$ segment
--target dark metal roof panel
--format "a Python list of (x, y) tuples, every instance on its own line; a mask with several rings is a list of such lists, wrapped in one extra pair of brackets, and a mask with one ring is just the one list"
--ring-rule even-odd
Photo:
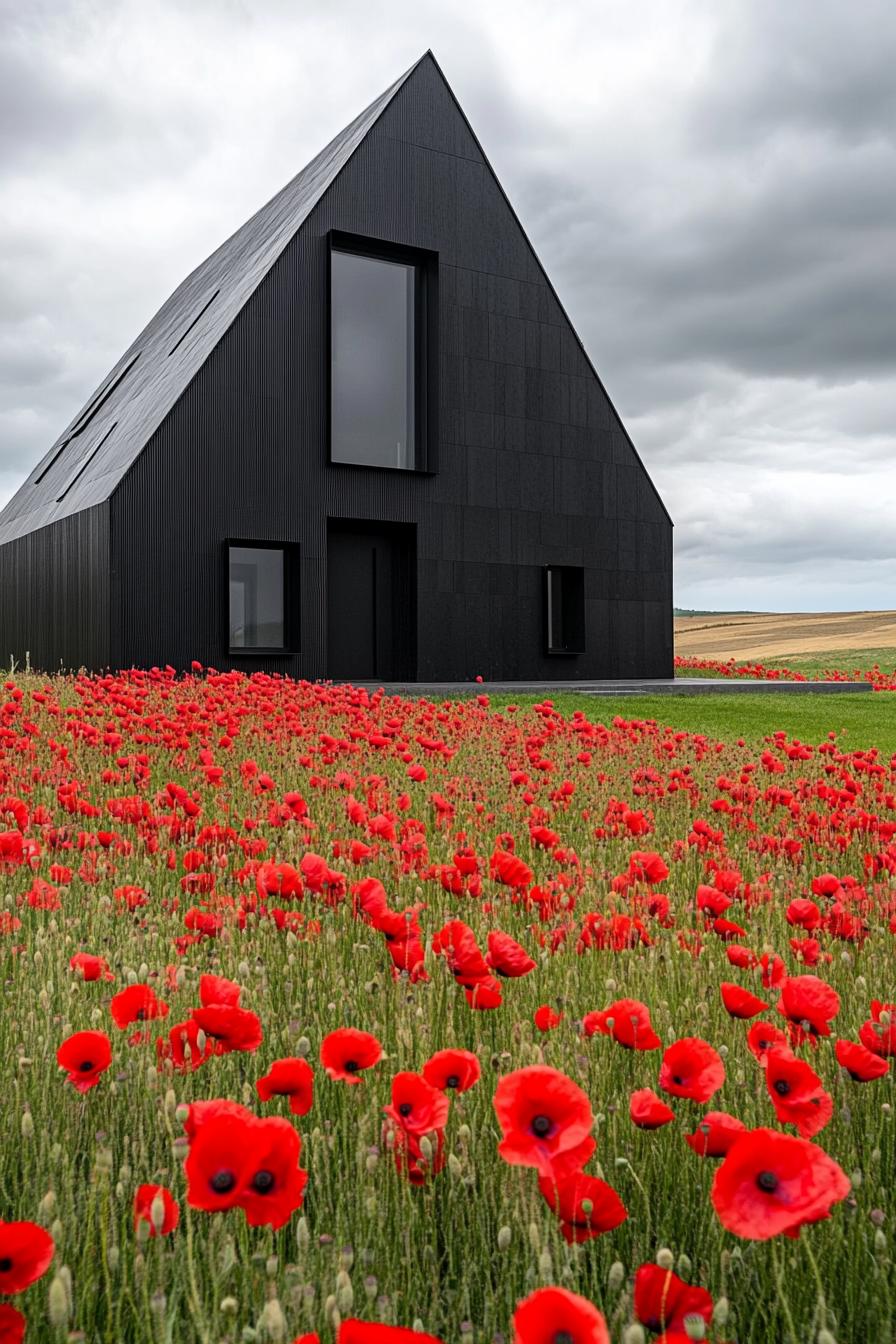
[(0, 544), (99, 503), (109, 497), (269, 270), (411, 73), (418, 61), (344, 129), (289, 183), (182, 282), (157, 313), (0, 513)]

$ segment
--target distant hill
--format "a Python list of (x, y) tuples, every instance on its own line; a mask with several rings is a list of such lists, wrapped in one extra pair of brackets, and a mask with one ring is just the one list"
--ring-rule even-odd
[(791, 659), (809, 657), (828, 661), (831, 666), (839, 665), (839, 659), (853, 660), (852, 666), (858, 666), (857, 658), (866, 650), (863, 666), (869, 660), (891, 665), (896, 659), (896, 611), (864, 612), (788, 613), (676, 612), (674, 635), (676, 654), (724, 660), (731, 658), (746, 660)]
[(692, 609), (673, 607), (673, 613), (674, 617), (688, 617), (692, 616), (703, 617), (711, 616), (754, 615), (768, 614), (753, 611), (740, 609), (732, 610), (710, 610)]

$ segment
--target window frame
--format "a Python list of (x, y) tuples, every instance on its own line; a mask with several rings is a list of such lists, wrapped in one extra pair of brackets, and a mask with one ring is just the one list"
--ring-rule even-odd
[[(300, 653), (300, 570), (299, 565), (300, 543), (271, 539), (227, 537), (222, 544), (222, 603), (224, 642), (228, 657), (289, 657)], [(282, 646), (232, 646), (230, 642), (230, 553), (232, 548), (281, 551), (283, 555), (283, 607), (284, 641)]]
[[(328, 465), (336, 468), (408, 474), (433, 475), (437, 470), (438, 417), (438, 252), (334, 229), (327, 234), (326, 295), (326, 339), (325, 354), (326, 376), (326, 458)], [(355, 463), (333, 459), (333, 387), (332, 368), (333, 336), (332, 257), (334, 251), (375, 259), (402, 263), (414, 267), (414, 437), (413, 466), (402, 467), (373, 463)]]
[[(573, 657), (583, 655), (586, 651), (585, 566), (562, 564), (548, 564), (543, 567), (544, 578), (543, 589), (543, 624), (545, 651), (549, 657)], [(556, 572), (565, 575), (575, 576), (576, 587), (579, 591), (575, 596), (576, 604), (581, 606), (576, 614), (576, 625), (581, 627), (573, 632), (579, 636), (575, 647), (554, 647), (551, 643), (551, 597), (550, 592), (551, 574)]]

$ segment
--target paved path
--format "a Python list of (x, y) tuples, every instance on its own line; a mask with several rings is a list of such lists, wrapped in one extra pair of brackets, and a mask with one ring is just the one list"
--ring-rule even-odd
[(359, 682), (355, 684), (372, 689), (382, 688), (390, 694), (453, 696), (459, 694), (536, 694), (548, 696), (572, 692), (594, 696), (648, 695), (763, 694), (829, 694), (872, 692), (872, 686), (867, 682), (748, 680), (697, 678), (677, 678), (673, 679), (600, 681), (522, 682), (505, 681), (493, 682), (415, 682), (393, 683)]

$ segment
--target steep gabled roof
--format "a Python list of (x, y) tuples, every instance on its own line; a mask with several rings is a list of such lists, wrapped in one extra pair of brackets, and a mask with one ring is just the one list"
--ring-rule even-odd
[(0, 544), (107, 500), (297, 231), (416, 66), (419, 60), (326, 146), (302, 171), (184, 280), (140, 334), (0, 513)]

